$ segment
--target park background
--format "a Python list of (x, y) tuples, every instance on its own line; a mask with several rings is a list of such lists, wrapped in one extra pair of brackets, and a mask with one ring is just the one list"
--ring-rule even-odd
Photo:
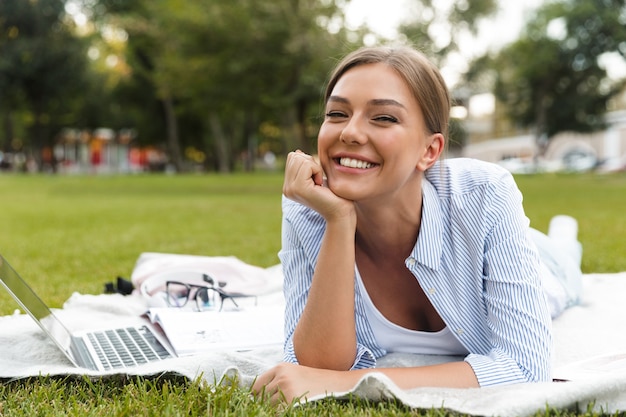
[[(357, 0), (1, 0), (0, 7), (0, 183), (2, 220), (0, 252), (52, 307), (60, 307), (73, 293), (100, 294), (105, 283), (129, 274), (142, 251), (154, 251), (216, 256), (236, 256), (252, 265), (274, 266), (280, 246), (280, 203), (282, 161), (288, 151), (298, 148), (313, 153), (321, 111), (320, 92), (331, 67), (345, 53), (365, 44), (410, 43), (427, 53), (443, 70), (454, 97), (450, 156), (468, 155), (500, 163), (515, 172), (531, 225), (545, 232), (552, 214), (570, 214), (579, 220), (585, 274), (626, 271), (623, 238), (626, 234), (624, 152), (626, 1), (577, 0), (517, 2), (501, 1)], [(0, 415), (14, 415), (415, 415), (394, 403), (324, 402), (296, 409), (279, 410), (233, 387), (210, 387), (169, 378), (104, 380), (40, 378), (0, 383)], [(6, 292), (0, 292), (0, 315), (12, 314), (17, 306)], [(547, 409), (545, 415), (588, 415)], [(441, 415), (445, 410), (423, 410), (426, 415)], [(353, 18), (367, 7), (369, 18)], [(395, 25), (381, 24), (392, 14)], [(517, 18), (510, 28), (504, 15)]]
[(213, 0), (209, 1), (169, 0), (124, 2), (116, 0), (8, 0), (0, 3), (0, 167), (3, 171), (65, 173), (218, 172), (280, 170), (284, 155), (296, 147), (313, 154), (321, 112), (320, 91), (331, 67), (345, 53), (362, 45), (410, 43), (425, 52), (440, 66), (454, 97), (449, 155), (465, 155), (501, 163), (516, 172), (575, 170), (622, 170), (626, 161), (626, 60), (626, 5), (620, 0), (572, 0), (511, 3), (497, 0), (461, 1), (396, 0), (383, 3), (364, 0)]

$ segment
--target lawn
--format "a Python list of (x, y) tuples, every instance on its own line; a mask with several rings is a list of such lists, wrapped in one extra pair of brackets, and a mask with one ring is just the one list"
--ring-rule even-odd
[[(282, 177), (278, 174), (223, 176), (122, 176), (98, 177), (0, 176), (0, 191), (3, 196), (0, 209), (4, 220), (0, 237), (0, 252), (32, 285), (51, 306), (58, 307), (75, 291), (92, 294), (102, 293), (104, 283), (115, 279), (119, 275), (128, 278), (140, 253), (148, 251), (208, 255), (233, 255), (251, 264), (269, 266), (278, 263), (277, 253), (280, 245), (281, 197)], [(0, 314), (11, 313), (13, 304), (3, 292), (0, 296)]]
[(556, 175), (518, 176), (516, 180), (524, 195), (524, 206), (532, 226), (542, 231), (547, 231), (549, 220), (555, 214), (569, 214), (579, 221), (579, 239), (583, 245), (583, 272), (593, 273), (626, 271), (626, 173), (610, 175)]
[[(104, 284), (118, 276), (129, 276), (137, 257), (144, 251), (213, 255), (234, 255), (251, 264), (269, 266), (278, 262), (277, 253), (280, 247), (280, 197), (282, 178), (280, 173), (165, 176), (159, 175), (115, 176), (24, 176), (0, 175), (2, 226), (0, 236), (0, 252), (53, 307), (59, 307), (74, 292), (97, 294), (102, 292)], [(62, 380), (43, 377), (0, 385), (0, 415), (249, 415), (409, 415), (411, 411), (390, 403), (374, 405), (356, 401), (345, 403), (327, 401), (297, 409), (278, 410), (268, 404), (251, 399), (245, 390), (226, 387), (213, 390), (196, 382), (189, 383), (172, 378), (93, 381), (80, 378)], [(545, 232), (551, 216), (558, 213), (573, 215), (579, 220), (580, 238), (584, 246), (583, 267), (584, 272), (626, 272), (624, 237), (626, 233), (626, 175), (560, 175), (517, 176), (530, 224)], [(5, 292), (0, 291), (0, 315), (11, 314), (17, 306)], [(440, 415), (433, 410), (429, 415)]]

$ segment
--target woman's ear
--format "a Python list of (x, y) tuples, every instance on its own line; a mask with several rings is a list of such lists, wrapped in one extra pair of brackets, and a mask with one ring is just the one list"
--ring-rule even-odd
[(440, 133), (436, 133), (426, 138), (426, 146), (424, 152), (422, 156), (418, 162), (417, 169), (423, 172), (432, 166), (440, 157), (443, 151), (445, 143), (445, 137)]

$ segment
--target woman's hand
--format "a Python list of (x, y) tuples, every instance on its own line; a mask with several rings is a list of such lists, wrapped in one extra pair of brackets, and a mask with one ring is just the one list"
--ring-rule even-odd
[(367, 369), (344, 371), (338, 371), (308, 367), (289, 363), (282, 363), (270, 369), (258, 377), (252, 387), (254, 394), (268, 399), (275, 404), (282, 402), (290, 403), (295, 399), (309, 399), (324, 394), (333, 394), (344, 393), (352, 390), (365, 375), (372, 372), (384, 374), (402, 390), (424, 387), (477, 388), (479, 384), (475, 374), (470, 365), (463, 361), (458, 361), (429, 366)]
[(321, 214), (327, 221), (344, 217), (345, 216), (354, 216), (354, 206), (353, 202), (342, 198), (334, 194), (325, 184), (323, 170), (321, 166), (312, 156), (298, 150), (288, 154), (287, 158), (283, 188), (283, 192), (286, 197), (305, 205)]
[(269, 398), (273, 405), (282, 402), (290, 403), (295, 399), (311, 398), (322, 394), (347, 391), (353, 388), (357, 375), (352, 375), (350, 371), (334, 371), (314, 368), (288, 363), (281, 363), (259, 376), (252, 387), (253, 394)]

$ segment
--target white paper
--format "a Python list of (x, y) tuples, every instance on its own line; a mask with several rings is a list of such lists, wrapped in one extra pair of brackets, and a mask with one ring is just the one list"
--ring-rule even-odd
[(152, 322), (158, 324), (162, 329), (178, 356), (185, 356), (200, 352), (215, 350), (234, 350), (239, 351), (274, 345), (281, 346), (283, 341), (284, 306), (259, 306), (239, 309), (232, 309), (221, 311), (208, 311), (200, 312), (186, 309), (170, 308), (151, 308), (148, 312), (148, 316)]

